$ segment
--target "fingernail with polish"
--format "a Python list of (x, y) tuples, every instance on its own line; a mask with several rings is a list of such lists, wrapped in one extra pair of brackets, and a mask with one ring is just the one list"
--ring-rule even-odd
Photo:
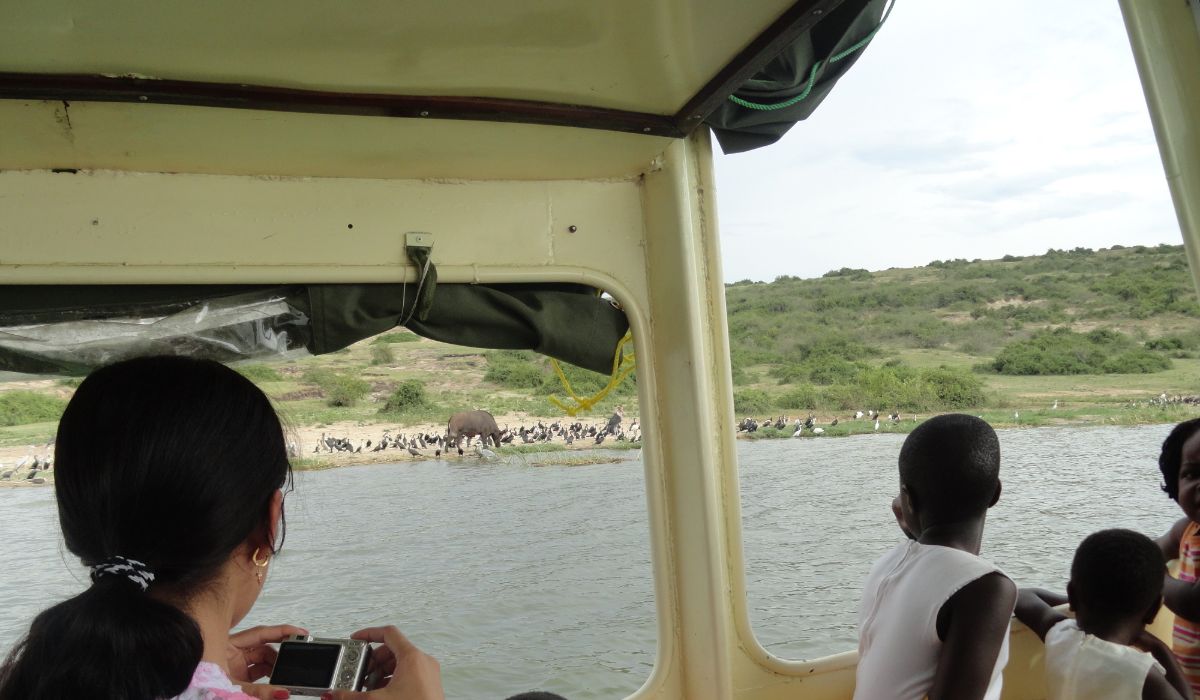
[(287, 700), (290, 696), (290, 692), (285, 689), (277, 689), (273, 691), (272, 697), (276, 700)]

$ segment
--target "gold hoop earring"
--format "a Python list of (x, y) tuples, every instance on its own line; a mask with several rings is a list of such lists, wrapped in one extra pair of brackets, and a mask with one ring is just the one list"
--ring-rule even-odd
[(252, 555), (252, 562), (257, 569), (255, 574), (257, 581), (260, 585), (263, 583), (266, 569), (270, 561), (271, 556), (270, 553), (265, 554), (260, 562), (259, 557), (262, 547), (256, 547)]

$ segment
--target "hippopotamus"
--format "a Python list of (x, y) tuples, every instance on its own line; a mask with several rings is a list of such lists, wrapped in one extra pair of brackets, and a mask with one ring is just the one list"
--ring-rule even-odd
[(491, 438), (494, 446), (500, 446), (500, 431), (493, 416), (489, 412), (481, 410), (475, 410), (453, 414), (449, 420), (447, 430), (447, 451), (452, 446), (462, 451), (459, 447), (459, 442), (462, 437), (480, 436), (482, 442), (486, 443), (487, 438)]

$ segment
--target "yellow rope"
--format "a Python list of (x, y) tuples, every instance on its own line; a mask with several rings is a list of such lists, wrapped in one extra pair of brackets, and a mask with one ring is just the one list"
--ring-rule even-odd
[[(574, 417), (581, 411), (589, 410), (596, 404), (601, 401), (626, 378), (636, 369), (636, 357), (632, 351), (627, 355), (623, 354), (624, 347), (632, 338), (631, 330), (618, 342), (614, 356), (612, 372), (608, 384), (592, 397), (582, 398), (576, 395), (565, 374), (556, 360), (551, 358), (551, 364), (562, 384), (566, 393), (577, 405), (569, 406), (555, 396), (550, 396), (549, 401), (569, 415)], [(623, 369), (619, 369), (624, 361), (628, 366)]]

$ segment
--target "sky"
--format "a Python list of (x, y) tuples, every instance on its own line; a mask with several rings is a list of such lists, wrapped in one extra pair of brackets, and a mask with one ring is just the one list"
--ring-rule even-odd
[(1116, 0), (1006, 0), (1001, 4), (954, 0), (898, 0), (886, 24), (816, 112), (773, 145), (747, 153), (716, 156), (717, 201), (725, 281), (772, 280), (781, 275), (812, 277), (843, 267), (882, 269), (924, 265), (933, 260), (1039, 254), (1051, 249), (1182, 242), (1133, 58)]

